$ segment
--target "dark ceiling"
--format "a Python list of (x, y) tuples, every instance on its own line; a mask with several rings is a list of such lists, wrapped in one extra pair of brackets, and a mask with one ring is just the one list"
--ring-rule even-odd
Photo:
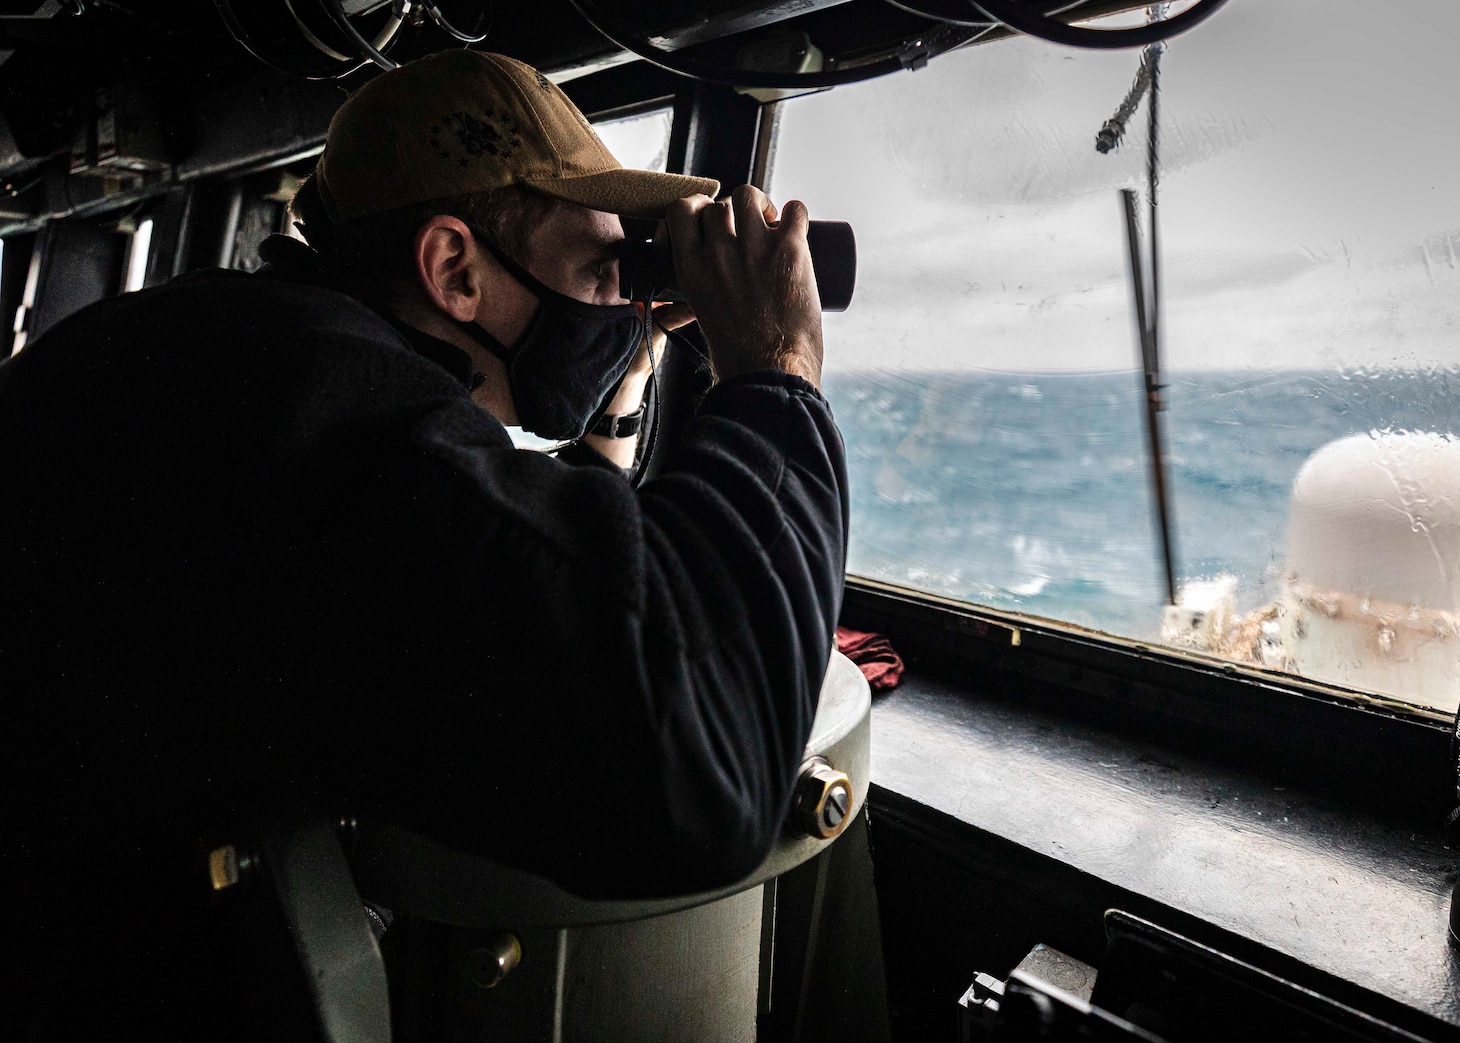
[[(306, 40), (310, 26), (324, 43), (350, 54), (359, 53), (324, 15), (324, 0), (0, 0), (0, 232), (34, 226), (50, 217), (105, 208), (107, 194), (131, 195), (227, 169), (238, 169), (320, 139), (330, 114), (348, 91), (380, 71), (369, 63), (328, 58)], [(806, 30), (828, 55), (843, 56), (927, 32), (934, 25), (880, 0), (642, 0), (602, 5), (637, 35), (727, 67), (741, 44), (784, 23)], [(580, 67), (622, 53), (564, 0), (435, 0), (447, 20), (464, 29), (486, 24), (487, 38), (479, 47), (506, 53), (548, 71)], [(98, 114), (112, 110), (143, 131), (134, 143), (145, 158), (132, 169), (114, 158), (111, 165), (97, 162)], [(402, 29), (392, 43), (389, 57), (400, 62), (459, 44), (428, 20)], [(341, 0), (367, 38), (385, 24), (391, 5), (383, 0)], [(249, 48), (235, 37), (240, 28)]]
[[(53, 217), (105, 211), (200, 177), (258, 167), (319, 148), (329, 117), (350, 90), (378, 73), (378, 66), (344, 57), (360, 53), (325, 12), (332, 2), (355, 14), (352, 24), (369, 38), (386, 24), (393, 3), (383, 0), (0, 0), (0, 235), (35, 229)], [(884, 67), (914, 66), (933, 51), (967, 40), (971, 31), (908, 13), (906, 5), (964, 18), (974, 9), (962, 0), (592, 0), (632, 36), (722, 70), (731, 68), (739, 48), (771, 32), (804, 31), (838, 70), (880, 60)], [(623, 54), (566, 0), (434, 0), (446, 20), (465, 30), (485, 26), (487, 35), (479, 47), (512, 55), (548, 72), (578, 68)], [(429, 20), (405, 26), (392, 41), (389, 58), (401, 62), (459, 44)], [(1082, 11), (1139, 6), (1129, 0), (1085, 0)], [(308, 41), (312, 36), (341, 55), (332, 59)], [(107, 153), (106, 133), (126, 142)], [(655, 70), (659, 81), (690, 82)], [(587, 80), (569, 89), (594, 91)]]

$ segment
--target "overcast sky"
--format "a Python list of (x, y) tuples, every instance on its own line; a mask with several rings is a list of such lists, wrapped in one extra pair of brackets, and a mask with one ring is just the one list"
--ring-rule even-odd
[[(1447, 0), (1233, 0), (1212, 19), (1172, 41), (1162, 61), (1163, 162), (1161, 201), (1166, 360), (1169, 368), (1446, 368), (1460, 362), (1460, 103), (1460, 5)], [(1144, 187), (1145, 106), (1136, 114), (1121, 150), (1100, 156), (1094, 135), (1123, 99), (1138, 66), (1138, 52), (1091, 52), (1020, 39), (977, 46), (936, 59), (925, 69), (785, 102), (771, 190), (777, 201), (802, 197), (815, 217), (849, 219), (859, 235), (860, 283), (851, 311), (828, 319), (828, 364), (835, 368), (1127, 370), (1136, 358), (1118, 187)]]

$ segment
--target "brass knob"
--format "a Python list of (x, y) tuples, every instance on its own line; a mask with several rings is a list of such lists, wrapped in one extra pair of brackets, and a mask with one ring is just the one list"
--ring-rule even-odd
[(852, 818), (854, 798), (851, 780), (847, 774), (834, 768), (823, 757), (810, 758), (803, 766), (795, 787), (793, 799), (793, 821), (795, 830), (813, 838), (828, 839), (835, 837), (845, 828)]
[(478, 989), (491, 989), (497, 985), (521, 963), (522, 953), (520, 942), (513, 934), (506, 932), (497, 932), (485, 939), (483, 944), (470, 952), (465, 959), (464, 973), (468, 983)]
[(242, 851), (230, 844), (209, 851), (207, 856), (209, 880), (213, 891), (221, 891), (238, 885), (245, 882), (249, 879), (256, 864), (256, 858), (248, 852)]

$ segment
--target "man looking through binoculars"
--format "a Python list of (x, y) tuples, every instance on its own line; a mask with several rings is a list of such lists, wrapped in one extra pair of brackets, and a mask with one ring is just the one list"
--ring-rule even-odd
[[(339, 109), (315, 174), (295, 204), (310, 246), (276, 237), (261, 273), (206, 272), (89, 307), (55, 327), (0, 370), (0, 468), (6, 475), (0, 662), (40, 719), (9, 763), (8, 793), (28, 867), (18, 903), (41, 942), (30, 974), (40, 982), (109, 960), (118, 936), (149, 941), (96, 992), (65, 990), (64, 1018), (105, 1010), (110, 1024), (144, 997), (153, 1025), (167, 1005), (155, 986), (165, 981), (179, 1012), (208, 993), (185, 939), (188, 912), (135, 901), (219, 818), (285, 790), (361, 816), (396, 822), (599, 898), (686, 892), (731, 884), (759, 864), (780, 830), (827, 666), (842, 592), (848, 493), (840, 438), (820, 392), (821, 320), (801, 204), (777, 211), (750, 187), (713, 203), (714, 181), (619, 168), (567, 97), (537, 72), (502, 57), (456, 49), (380, 75)], [(624, 479), (650, 363), (642, 313), (617, 295), (618, 214), (667, 217), (679, 283), (700, 321), (717, 381), (657, 476), (636, 490)], [(514, 450), (503, 423), (579, 442), (556, 457)], [(105, 886), (74, 886), (104, 830), (120, 829)], [(57, 932), (53, 911), (64, 907), (79, 924)]]

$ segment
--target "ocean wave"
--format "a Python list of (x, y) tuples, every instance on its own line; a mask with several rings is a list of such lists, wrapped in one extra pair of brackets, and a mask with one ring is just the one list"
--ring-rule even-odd
[[(1131, 373), (1026, 376), (901, 372), (828, 374), (824, 384), (848, 448), (854, 506), (850, 570), (957, 599), (1038, 614), (1135, 637), (1147, 637), (1159, 623), (1164, 587), (1145, 447), (1143, 398)], [(1171, 375), (1163, 424), (1167, 436), (1178, 577), (1230, 573), (1239, 577), (1244, 602), (1271, 590), (1281, 569), (1289, 490), (1300, 466), (1317, 447), (1350, 433), (1390, 429), (1460, 430), (1460, 372), (1437, 372), (1421, 382), (1405, 374), (1204, 373)]]

